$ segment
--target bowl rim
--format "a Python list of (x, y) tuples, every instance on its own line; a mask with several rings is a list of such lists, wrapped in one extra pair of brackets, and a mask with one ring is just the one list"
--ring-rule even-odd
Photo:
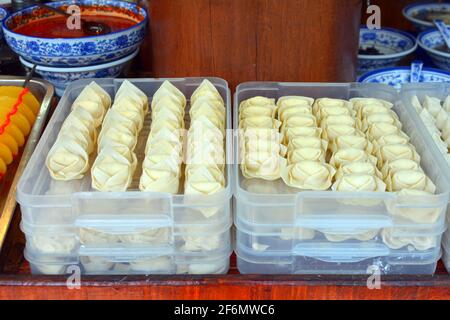
[[(81, 67), (54, 67), (37, 65), (36, 69), (37, 71), (52, 72), (58, 73), (73, 72), (84, 72), (114, 67), (127, 62), (131, 60), (136, 57), (140, 49), (138, 48), (132, 53), (120, 59), (106, 63), (89, 66)], [(32, 68), (34, 64), (28, 61), (21, 56), (19, 56), (20, 63), (29, 68)]]
[(429, 7), (444, 6), (442, 5), (447, 6), (450, 8), (450, 4), (448, 3), (414, 3), (416, 4), (411, 4), (404, 7), (402, 11), (403, 16), (408, 20), (411, 22), (418, 24), (422, 26), (432, 27), (433, 23), (417, 19), (413, 17), (409, 14), (409, 11), (414, 8), (423, 6), (424, 7)]
[[(358, 54), (358, 59), (382, 60), (386, 59), (397, 58), (405, 56), (410, 54), (416, 50), (418, 46), (417, 39), (416, 37), (409, 33), (404, 31), (393, 28), (386, 27), (382, 27), (384, 28), (371, 30), (372, 31), (386, 31), (394, 33), (400, 34), (410, 39), (414, 43), (413, 47), (407, 50), (396, 53), (384, 55), (370, 55)], [(366, 26), (361, 26), (360, 29), (369, 30)]]
[[(450, 53), (446, 53), (438, 50), (436, 50), (425, 45), (422, 40), (423, 38), (431, 33), (439, 33), (438, 29), (436, 28), (432, 28), (421, 32), (418, 36), (418, 43), (421, 48), (428, 52), (430, 52), (436, 55), (438, 55), (450, 59)], [(446, 27), (450, 30), (450, 26)]]
[(1, 22), (7, 18), (9, 14), (9, 11), (6, 9), (0, 6), (0, 22)]
[[(375, 70), (370, 71), (366, 73), (365, 73), (358, 78), (358, 82), (361, 82), (374, 75), (374, 74), (387, 72), (390, 71), (409, 71), (411, 67), (405, 66), (400, 66), (398, 67), (392, 67), (382, 68)], [(423, 71), (435, 73), (442, 75), (448, 76), (449, 78), (449, 83), (450, 81), (450, 71), (434, 68), (429, 68), (427, 67), (422, 69), (422, 73)]]
[[(1, 27), (6, 33), (10, 33), (24, 38), (31, 39), (43, 39), (47, 41), (54, 41), (58, 42), (63, 41), (70, 42), (81, 41), (85, 39), (96, 40), (95, 38), (102, 38), (111, 36), (116, 34), (128, 32), (130, 30), (135, 28), (139, 28), (143, 25), (147, 25), (148, 21), (148, 14), (146, 9), (138, 4), (121, 0), (96, 0), (95, 3), (100, 4), (106, 4), (114, 6), (113, 4), (115, 3), (119, 5), (120, 3), (125, 4), (136, 7), (144, 16), (144, 19), (140, 22), (128, 28), (121, 30), (102, 35), (88, 36), (83, 37), (67, 38), (58, 38), (42, 37), (25, 35), (14, 31), (9, 28), (6, 24), (9, 19), (24, 12), (26, 10), (31, 10), (40, 6), (36, 5), (32, 5), (22, 9), (18, 11), (8, 15), (5, 19), (1, 20)], [(51, 2), (45, 4), (56, 7), (63, 4), (84, 4), (85, 2), (89, 2), (92, 0), (61, 0), (63, 1)]]

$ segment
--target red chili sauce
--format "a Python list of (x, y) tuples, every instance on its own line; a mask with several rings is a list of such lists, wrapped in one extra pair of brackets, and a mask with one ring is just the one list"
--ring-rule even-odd
[[(12, 31), (28, 36), (47, 38), (77, 38), (87, 36), (82, 29), (78, 29), (70, 30), (66, 25), (67, 18), (62, 16), (55, 16), (30, 22), (24, 25), (19, 26)], [(111, 32), (117, 32), (131, 27), (137, 24), (136, 21), (122, 17), (106, 15), (87, 15), (85, 14), (81, 16), (83, 21), (87, 21), (100, 22), (111, 27)]]

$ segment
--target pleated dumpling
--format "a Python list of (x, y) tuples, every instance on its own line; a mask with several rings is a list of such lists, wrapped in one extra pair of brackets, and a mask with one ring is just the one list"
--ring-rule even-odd
[(342, 99), (326, 98), (322, 98), (315, 100), (313, 107), (313, 111), (320, 119), (323, 117), (319, 117), (318, 113), (322, 110), (326, 108), (331, 108), (332, 113), (328, 115), (326, 111), (323, 115), (327, 116), (332, 114), (337, 115), (339, 115), (332, 112), (337, 110), (333, 108), (340, 108), (347, 109), (352, 111), (353, 107), (350, 102), (347, 101)]
[(354, 117), (354, 111), (350, 108), (340, 106), (332, 105), (328, 105), (320, 108), (315, 114), (318, 120), (322, 121), (323, 119), (328, 117), (331, 116), (340, 116), (345, 115)]
[(200, 85), (200, 86), (196, 88), (196, 89), (191, 96), (191, 103), (195, 103), (197, 99), (201, 97), (205, 97), (209, 99), (210, 100), (215, 100), (219, 101), (223, 104), (224, 103), (223, 99), (220, 94), (216, 87), (208, 80), (204, 79)]
[(123, 192), (127, 190), (131, 183), (133, 175), (137, 165), (137, 160), (135, 154), (126, 147), (106, 147), (100, 151), (91, 169), (92, 187), (98, 191), (109, 192)]
[(102, 127), (102, 132), (106, 128), (113, 127), (117, 125), (119, 125), (125, 127), (137, 137), (139, 130), (139, 121), (133, 121), (114, 109), (110, 109), (106, 115), (103, 122)]
[(277, 120), (272, 118), (273, 117), (259, 116), (254, 116), (252, 117), (243, 119), (240, 123), (240, 128), (245, 130), (249, 128), (268, 128), (277, 129), (280, 127), (281, 123)]
[(328, 144), (326, 140), (315, 137), (301, 136), (297, 136), (299, 137), (295, 137), (290, 140), (288, 146), (288, 150), (292, 150), (302, 148), (307, 148), (305, 147), (320, 149), (327, 150), (327, 148)]
[(344, 125), (351, 126), (357, 128), (361, 127), (360, 126), (358, 119), (352, 116), (348, 115), (332, 115), (325, 118), (321, 120), (320, 126), (321, 128), (325, 128), (329, 125)]
[(371, 163), (376, 164), (377, 158), (369, 154), (363, 150), (354, 148), (343, 149), (339, 150), (335, 153), (333, 155), (330, 160), (330, 164), (336, 168), (339, 169), (342, 165), (350, 163), (355, 162), (367, 161)]
[(303, 161), (312, 161), (325, 162), (326, 150), (327, 149), (308, 147), (301, 147), (303, 148), (293, 149), (288, 151), (287, 155), (287, 159), (290, 164), (294, 164)]
[(84, 177), (84, 174), (89, 170), (89, 155), (87, 151), (88, 147), (80, 144), (80, 141), (73, 136), (65, 135), (60, 135), (48, 153), (46, 160), (46, 165), (52, 178), (56, 180), (65, 181), (80, 179)]
[(336, 171), (331, 165), (314, 161), (302, 161), (295, 164), (283, 167), (281, 174), (282, 179), (288, 186), (305, 190), (325, 190), (329, 189)]
[(436, 118), (442, 108), (440, 99), (428, 96), (429, 95), (426, 95), (423, 101), (423, 107), (434, 117), (432, 118)]
[(93, 122), (93, 123), (95, 127), (99, 127), (101, 124), (106, 113), (106, 109), (104, 107), (100, 102), (83, 100), (81, 101), (75, 102), (72, 106), (72, 110), (76, 109), (77, 108), (81, 108), (88, 112), (92, 117), (94, 121)]
[(100, 86), (94, 81), (93, 81), (83, 89), (78, 96), (74, 103), (75, 104), (82, 101), (88, 101), (101, 103), (105, 110), (105, 112), (110, 108), (111, 104), (111, 98), (109, 94)]
[(386, 186), (384, 182), (378, 177), (373, 175), (367, 174), (358, 174), (347, 174), (340, 176), (333, 185), (332, 188), (333, 191), (346, 191), (350, 192), (361, 191), (384, 192), (386, 190)]
[(379, 167), (382, 167), (385, 162), (391, 162), (395, 160), (402, 159), (407, 159), (412, 160), (420, 164), (420, 157), (413, 146), (410, 144), (407, 145), (403, 144), (390, 144), (382, 146), (378, 151), (377, 155), (379, 159)]
[(386, 178), (389, 174), (393, 174), (398, 171), (411, 170), (415, 171), (416, 170), (421, 170), (420, 166), (418, 162), (410, 159), (399, 159), (389, 162), (385, 162), (381, 170), (383, 177)]
[(146, 192), (163, 192), (173, 194), (177, 194), (179, 190), (179, 175), (170, 170), (147, 169), (144, 163), (143, 168), (143, 172), (141, 176), (140, 181), (139, 190)]
[(166, 80), (167, 81), (164, 81), (160, 88), (156, 91), (153, 97), (151, 105), (153, 109), (163, 97), (167, 97), (168, 96), (170, 97), (178, 104), (184, 109), (186, 105), (186, 99), (183, 93), (170, 82)]
[(396, 230), (393, 228), (387, 228), (382, 230), (381, 234), (383, 242), (391, 249), (399, 249), (407, 246), (411, 246), (415, 249), (420, 251), (425, 250), (436, 247), (438, 244), (436, 240), (438, 237), (434, 236), (430, 236), (406, 237), (403, 235), (404, 231), (402, 230), (397, 230), (399, 231), (398, 235), (395, 234)]
[(342, 165), (337, 171), (335, 177), (336, 180), (340, 179), (343, 175), (362, 174), (375, 176), (381, 179), (382, 179), (382, 175), (380, 171), (378, 169), (373, 163), (361, 161), (357, 161), (359, 162), (353, 162)]
[(394, 125), (400, 129), (402, 128), (402, 125), (398, 118), (398, 117), (393, 111), (389, 110), (389, 112), (383, 113), (373, 113), (368, 115), (362, 122), (361, 127), (362, 131), (366, 131), (370, 125), (374, 124), (375, 123), (386, 123)]
[(325, 129), (324, 130), (322, 135), (324, 139), (328, 140), (330, 142), (334, 141), (337, 137), (342, 136), (354, 136), (356, 135), (363, 136), (363, 133), (356, 128), (351, 126), (345, 125), (333, 124), (335, 125), (330, 125)]
[(273, 152), (257, 152), (255, 153), (244, 153), (241, 165), (241, 170), (244, 177), (248, 179), (255, 178), (260, 178), (268, 181), (279, 179), (281, 173), (281, 169), (286, 160), (278, 154)]
[(193, 195), (197, 194), (200, 195), (207, 195), (214, 194), (221, 191), (225, 188), (225, 180), (223, 174), (220, 169), (212, 166), (198, 166), (191, 169), (186, 170), (186, 178), (185, 193)]
[(130, 101), (134, 105), (138, 104), (141, 108), (144, 114), (147, 114), (149, 109), (148, 98), (146, 94), (135, 85), (128, 80), (124, 80), (116, 94), (115, 98), (116, 102), (119, 100), (123, 99), (126, 101)]
[(393, 192), (400, 191), (403, 189), (409, 189), (429, 192), (430, 193), (435, 193), (436, 188), (432, 181), (426, 175), (422, 170), (399, 170), (394, 173), (389, 175), (386, 179), (387, 190)]
[(410, 138), (404, 133), (403, 132), (399, 132), (399, 133), (389, 135), (385, 135), (380, 137), (376, 140), (373, 141), (374, 149), (375, 151), (379, 149), (382, 146), (392, 144), (409, 144), (409, 142)]
[(239, 111), (241, 111), (248, 107), (253, 106), (270, 106), (274, 109), (278, 109), (275, 103), (275, 99), (261, 96), (256, 96), (249, 99), (245, 100), (241, 102), (239, 107)]
[(313, 127), (295, 127), (291, 128), (287, 128), (284, 132), (284, 137), (282, 134), (283, 142), (283, 143), (288, 144), (289, 141), (296, 137), (313, 137), (320, 138), (322, 135), (322, 130), (321, 128)]
[(279, 108), (279, 112), (280, 111), (285, 108), (287, 108), (293, 106), (307, 106), (311, 107), (314, 102), (314, 99), (309, 97), (301, 96), (283, 96), (278, 99), (277, 104)]
[(423, 108), (419, 99), (415, 94), (411, 99), (411, 103), (414, 108), (417, 112), (419, 115), (422, 109)]
[(359, 110), (362, 107), (366, 105), (381, 105), (388, 109), (390, 109), (393, 107), (393, 103), (387, 101), (382, 99), (374, 98), (354, 98), (350, 99), (351, 104), (352, 103), (355, 110)]
[(308, 115), (312, 114), (312, 110), (311, 106), (307, 105), (295, 105), (287, 107), (286, 107), (282, 109), (280, 107), (278, 110), (278, 114), (279, 120), (284, 121), (285, 121), (290, 118), (296, 116)]
[(373, 146), (364, 136), (354, 135), (341, 135), (343, 136), (338, 136), (333, 142), (331, 146), (331, 151), (334, 153), (338, 151), (338, 150), (350, 148), (360, 149), (365, 151), (369, 154), (371, 154), (373, 150)]
[(131, 130), (129, 126), (124, 125), (124, 123), (118, 123), (117, 125), (104, 127), (103, 128), (98, 138), (98, 151), (99, 151), (108, 146), (127, 146), (130, 150), (134, 150), (137, 143), (137, 135)]
[(374, 123), (370, 125), (369, 125), (368, 129), (366, 133), (368, 138), (371, 140), (377, 140), (384, 136), (388, 135), (401, 134), (402, 131), (396, 126), (392, 124), (386, 123)]

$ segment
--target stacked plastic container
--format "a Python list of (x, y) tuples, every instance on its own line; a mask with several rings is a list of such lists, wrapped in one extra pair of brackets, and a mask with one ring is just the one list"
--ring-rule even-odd
[[(442, 103), (450, 94), (450, 83), (413, 83), (409, 84), (405, 84), (402, 89), (401, 96), (402, 103), (409, 109), (415, 111), (413, 112), (419, 111), (414, 105), (413, 101), (418, 102), (423, 102), (426, 96), (439, 99)], [(425, 138), (430, 151), (439, 155), (437, 158), (442, 168), (440, 174), (445, 175), (450, 182), (450, 162), (447, 161), (450, 157), (444, 143), (444, 148), (439, 148), (433, 136), (429, 131), (435, 129), (438, 134), (437, 139), (440, 139), (440, 131), (437, 127), (433, 128), (428, 128), (423, 119), (424, 115), (420, 116), (420, 114), (416, 113), (421, 120), (417, 129), (425, 133)], [(444, 235), (442, 241), (442, 259), (449, 273), (450, 273), (450, 211), (447, 215), (447, 230)], [(428, 111), (429, 117), (433, 117)], [(430, 125), (434, 126), (437, 124), (435, 123)]]
[[(393, 107), (402, 124), (402, 130), (407, 134), (421, 157), (421, 165), (427, 175), (436, 185), (436, 195), (416, 196), (400, 196), (395, 193), (377, 192), (300, 191), (285, 185), (281, 179), (270, 181), (259, 179), (247, 179), (242, 175), (239, 163), (241, 158), (239, 134), (235, 134), (235, 223), (237, 230), (236, 248), (238, 268), (242, 274), (364, 274), (374, 272), (385, 274), (433, 274), (441, 254), (440, 245), (445, 226), (445, 217), (449, 196), (449, 181), (441, 172), (443, 164), (435, 150), (428, 149), (429, 143), (418, 126), (420, 118), (400, 102)], [(234, 128), (239, 128), (238, 107), (242, 101), (257, 96), (279, 99), (284, 96), (303, 96), (315, 98), (335, 98), (348, 100), (355, 97), (367, 97), (383, 99), (395, 103), (399, 101), (398, 92), (387, 86), (375, 84), (326, 84), (251, 82), (238, 85), (234, 99)]]
[[(219, 274), (228, 272), (230, 255), (232, 251), (230, 231), (232, 223), (231, 214), (231, 162), (232, 144), (231, 139), (226, 138), (226, 186), (223, 191), (209, 196), (143, 192), (138, 189), (141, 170), (136, 171), (130, 192), (97, 192), (92, 189), (90, 176), (70, 182), (60, 182), (52, 180), (45, 165), (45, 159), (73, 102), (82, 90), (90, 81), (81, 80), (71, 84), (67, 89), (45, 131), (18, 185), (17, 199), (21, 206), (22, 216), (22, 229), (26, 236), (25, 258), (29, 261), (33, 274), (62, 274), (78, 268), (85, 274)], [(231, 129), (231, 108), (230, 93), (226, 81), (216, 78), (208, 78), (218, 90), (225, 102), (227, 110), (227, 129)], [(183, 79), (168, 79), (189, 98), (204, 78), (187, 78)], [(146, 93), (150, 99), (165, 79), (136, 79), (130, 81)], [(135, 151), (140, 164), (143, 160), (145, 147), (150, 125), (150, 117), (148, 114)], [(95, 81), (113, 97), (123, 80), (103, 79)], [(186, 109), (186, 128), (189, 128), (189, 113)]]

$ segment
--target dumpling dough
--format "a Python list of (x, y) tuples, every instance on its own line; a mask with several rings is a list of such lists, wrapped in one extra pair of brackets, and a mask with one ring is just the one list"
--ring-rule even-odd
[(281, 174), (282, 179), (288, 186), (306, 190), (325, 190), (329, 189), (332, 183), (332, 179), (336, 171), (331, 165), (323, 163), (311, 161), (302, 161), (295, 164), (283, 167)]
[(378, 177), (367, 174), (348, 174), (342, 176), (333, 184), (332, 189), (334, 191), (349, 191), (347, 192), (362, 191), (383, 192), (386, 190), (386, 186), (384, 182)]
[(436, 236), (426, 237), (414, 237), (396, 236), (394, 235), (396, 230), (394, 228), (388, 229), (383, 229), (381, 233), (383, 242), (391, 249), (400, 249), (407, 246), (411, 246), (412, 248), (407, 250), (414, 250), (424, 251), (435, 247), (438, 245)]
[[(431, 224), (437, 222), (441, 215), (442, 209), (440, 208), (418, 208), (410, 207), (412, 208), (397, 206), (395, 202), (393, 203), (388, 203), (387, 207), (390, 213), (394, 216), (398, 216), (417, 223), (424, 224)], [(415, 203), (420, 205), (420, 203), (429, 202), (429, 200), (424, 201), (422, 197), (427, 197), (431, 195), (429, 192), (417, 190), (409, 189), (403, 189), (396, 194), (404, 200), (397, 201), (403, 203)]]
[(393, 191), (400, 191), (403, 189), (411, 189), (415, 190), (424, 191), (434, 194), (436, 188), (432, 181), (430, 180), (422, 170), (400, 170), (388, 176), (386, 179), (387, 190), (392, 192)]
[(367, 153), (363, 150), (354, 148), (348, 148), (346, 149), (339, 150), (335, 153), (334, 153), (330, 160), (331, 165), (338, 169), (344, 164), (355, 162), (363, 162), (367, 161), (371, 163), (376, 164), (377, 158)]
[(116, 148), (108, 147), (102, 150), (97, 157), (91, 169), (92, 185), (93, 188), (99, 191), (110, 192), (125, 192), (131, 183), (133, 175), (137, 165), (136, 155), (131, 151), (125, 147), (120, 149)]
[(87, 152), (88, 147), (79, 144), (81, 142), (74, 137), (64, 135), (59, 137), (49, 152), (46, 159), (46, 165), (52, 178), (56, 180), (65, 181), (78, 179), (82, 179), (84, 175), (89, 169), (89, 155)]

